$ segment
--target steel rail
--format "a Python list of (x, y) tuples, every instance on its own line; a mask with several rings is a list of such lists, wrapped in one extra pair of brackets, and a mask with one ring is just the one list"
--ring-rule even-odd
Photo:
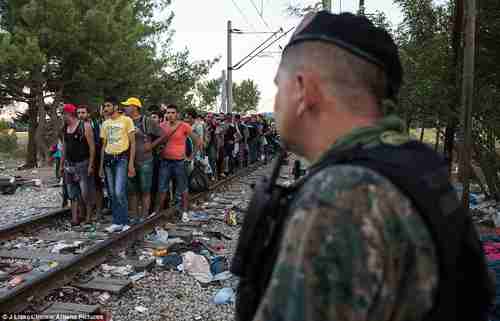
[[(154, 227), (167, 220), (170, 215), (174, 213), (175, 209), (167, 209), (167, 210), (155, 215), (147, 220), (143, 223), (131, 227), (128, 231), (117, 234), (105, 240), (94, 245), (81, 254), (68, 261), (63, 262), (53, 269), (43, 273), (23, 284), (11, 290), (7, 291), (4, 295), (0, 296), (0, 311), (4, 312), (17, 313), (27, 309), (34, 298), (41, 298), (48, 294), (51, 290), (59, 288), (72, 282), (79, 273), (86, 272), (94, 268), (105, 261), (107, 256), (113, 252), (129, 247), (137, 241), (143, 239), (146, 234), (154, 230)], [(263, 164), (259, 162), (255, 165), (252, 165), (239, 171), (235, 174), (230, 176), (211, 185), (208, 191), (196, 194), (190, 197), (190, 201), (196, 201), (207, 197), (214, 191), (227, 185), (236, 179), (249, 174), (259, 168)]]

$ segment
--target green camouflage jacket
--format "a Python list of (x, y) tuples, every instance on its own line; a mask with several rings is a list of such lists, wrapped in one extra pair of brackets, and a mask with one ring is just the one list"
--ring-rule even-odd
[[(427, 227), (408, 199), (385, 178), (369, 169), (354, 166), (336, 165), (325, 169), (308, 180), (295, 197), (282, 242), (279, 256), (269, 285), (254, 320), (298, 320), (319, 321), (332, 320), (414, 321), (421, 320), (432, 305), (438, 282), (438, 262), (434, 245)], [(399, 119), (389, 116), (373, 127), (357, 129), (337, 142), (332, 148), (340, 150), (358, 143), (368, 147), (375, 146), (381, 142), (399, 144), (408, 141), (403, 124)]]

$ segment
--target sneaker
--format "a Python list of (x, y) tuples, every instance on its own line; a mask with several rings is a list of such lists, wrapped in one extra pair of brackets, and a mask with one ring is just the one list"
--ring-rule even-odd
[(124, 225), (121, 230), (121, 232), (124, 232), (130, 229), (130, 225)]
[(106, 229), (107, 232), (112, 233), (122, 231), (122, 230), (124, 226), (122, 225), (113, 224), (107, 228)]

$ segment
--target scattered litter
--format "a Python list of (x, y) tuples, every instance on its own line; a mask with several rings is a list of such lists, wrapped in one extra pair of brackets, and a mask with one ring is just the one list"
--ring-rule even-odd
[(159, 266), (165, 266), (175, 268), (183, 263), (182, 258), (180, 255), (172, 254), (164, 257), (160, 257), (156, 259), (156, 264)]
[(209, 217), (207, 213), (205, 212), (192, 212), (190, 216), (190, 220), (195, 221), (208, 221), (209, 219)]
[(177, 244), (186, 243), (180, 238), (173, 238), (168, 240), (167, 245), (169, 247), (175, 244)]
[(217, 256), (213, 258), (210, 263), (210, 270), (213, 275), (216, 275), (221, 273), (227, 270), (228, 263), (227, 262), (226, 258), (223, 256)]
[(111, 297), (111, 295), (107, 292), (105, 292), (103, 293), (97, 297), (97, 299), (101, 304), (105, 304)]
[(52, 248), (51, 253), (61, 253), (61, 251), (68, 251), (73, 250), (79, 247), (83, 242), (81, 241), (76, 241), (70, 244), (66, 244), (65, 242), (63, 242), (58, 243)]
[(132, 265), (120, 266), (113, 266), (105, 264), (102, 264), (101, 267), (104, 272), (107, 272), (112, 275), (119, 276), (127, 276), (133, 273), (133, 269)]
[(47, 272), (52, 269), (58, 266), (59, 265), (58, 262), (52, 261), (50, 261), (50, 262), (38, 265), (37, 270), (38, 270), (42, 272)]
[(13, 288), (17, 286), (25, 281), (25, 279), (20, 276), (15, 276), (8, 284), (9, 288)]
[(129, 277), (133, 282), (135, 282), (145, 277), (146, 276), (146, 272), (144, 270), (143, 272), (137, 273)]
[(134, 309), (139, 312), (142, 313), (146, 312), (148, 309), (146, 307), (142, 306), (136, 306)]
[(156, 235), (157, 240), (163, 242), (168, 242), (169, 235), (167, 231), (160, 227), (156, 227), (155, 229)]
[(166, 248), (156, 248), (158, 249), (154, 249), (152, 255), (153, 253), (153, 256), (157, 257), (161, 257), (166, 256), (168, 251), (167, 250)]
[(236, 217), (236, 213), (232, 210), (230, 209), (228, 209), (225, 211), (224, 218), (225, 223), (231, 226), (234, 226), (238, 224)]
[(184, 269), (188, 274), (192, 276), (197, 280), (202, 283), (210, 283), (213, 277), (210, 271), (210, 267), (209, 263), (204, 256), (198, 255), (190, 251), (183, 254), (183, 261)]
[(214, 303), (217, 304), (226, 304), (231, 303), (235, 301), (235, 294), (233, 289), (231, 288), (221, 288), (217, 293), (214, 298)]
[(219, 273), (215, 275), (214, 276), (212, 281), (223, 281), (231, 279), (233, 276), (233, 274), (229, 271), (226, 271)]

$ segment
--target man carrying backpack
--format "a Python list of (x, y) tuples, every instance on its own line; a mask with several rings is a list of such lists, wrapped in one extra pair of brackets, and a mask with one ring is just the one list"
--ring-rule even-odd
[[(134, 211), (137, 216), (137, 222), (143, 221), (149, 214), (151, 206), (152, 177), (154, 168), (153, 159), (153, 149), (160, 144), (160, 138), (162, 135), (162, 131), (158, 124), (154, 122), (151, 118), (141, 114), (142, 103), (138, 98), (132, 97), (121, 104), (125, 106), (125, 113), (133, 120), (135, 128), (136, 155), (135, 158), (135, 169), (136, 175), (133, 177), (129, 177), (128, 188), (129, 200), (130, 208)], [(142, 212), (139, 211), (138, 200), (140, 194), (142, 202)]]
[(402, 69), (396, 44), (386, 31), (373, 25), (366, 17), (346, 13), (337, 15), (322, 11), (306, 15), (285, 48), (275, 81), (278, 89), (275, 102), (275, 112), (279, 133), (288, 149), (311, 162), (306, 176), (288, 188), (275, 186), (279, 172), (276, 166), (271, 179), (258, 185), (243, 226), (231, 270), (240, 277), (236, 308), (238, 321), (260, 320), (424, 321), (487, 320), (486, 313), (493, 297), (483, 251), (470, 216), (462, 207), (449, 181), (446, 161), (429, 147), (408, 137), (403, 121), (394, 116), (384, 117), (382, 113), (382, 100), (396, 98), (402, 81)]

